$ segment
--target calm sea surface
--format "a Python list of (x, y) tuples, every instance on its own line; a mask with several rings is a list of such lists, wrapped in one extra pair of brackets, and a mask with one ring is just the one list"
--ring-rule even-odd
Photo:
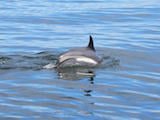
[[(109, 0), (43, 0), (1, 0), (0, 3), (0, 120), (20, 119), (55, 120), (160, 120), (160, 0)], [(104, 58), (103, 64), (99, 67), (94, 69), (94, 75), (83, 75), (77, 74), (76, 70), (70, 69), (62, 71), (58, 71), (54, 69), (43, 69), (46, 64), (54, 64), (59, 54), (73, 47), (82, 47), (87, 45), (89, 35), (93, 36), (97, 53)]]

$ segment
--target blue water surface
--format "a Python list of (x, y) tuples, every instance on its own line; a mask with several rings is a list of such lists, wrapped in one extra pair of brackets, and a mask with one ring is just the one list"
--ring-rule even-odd
[[(0, 3), (0, 119), (19, 119), (74, 120), (151, 120), (160, 120), (160, 31), (160, 4), (159, 0), (118, 0), (64, 0), (34, 0), (30, 1), (24, 0), (1, 0)], [(58, 55), (67, 50), (74, 47), (80, 47), (87, 46), (89, 34), (93, 36), (97, 53), (104, 58), (104, 63), (99, 67), (94, 69), (94, 76), (79, 76), (71, 70), (62, 71), (60, 72), (54, 69), (45, 69), (44, 66), (48, 64), (53, 64), (56, 62)]]

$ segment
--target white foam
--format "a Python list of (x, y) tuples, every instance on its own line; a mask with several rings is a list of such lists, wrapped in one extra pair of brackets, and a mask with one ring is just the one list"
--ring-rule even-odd
[(52, 63), (48, 64), (42, 67), (45, 69), (52, 69), (56, 67), (56, 65)]

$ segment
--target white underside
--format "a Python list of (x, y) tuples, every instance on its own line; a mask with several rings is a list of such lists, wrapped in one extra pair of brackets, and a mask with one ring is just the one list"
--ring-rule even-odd
[(97, 63), (98, 62), (92, 59), (87, 57), (84, 57), (80, 56), (82, 57), (78, 57), (75, 59), (79, 62), (83, 62), (92, 64), (96, 65)]

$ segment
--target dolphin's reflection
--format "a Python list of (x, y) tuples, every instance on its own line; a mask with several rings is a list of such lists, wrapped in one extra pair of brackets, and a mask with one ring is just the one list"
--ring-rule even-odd
[(89, 87), (87, 87), (84, 91), (84, 96), (92, 96), (91, 93), (93, 92), (94, 78), (95, 77), (90, 77), (88, 81), (89, 81)]
[[(78, 87), (82, 92), (83, 97), (80, 98), (83, 103), (81, 107), (82, 107), (82, 112), (83, 110), (86, 114), (91, 115), (93, 115), (94, 111), (93, 112), (94, 108), (93, 110), (94, 104), (94, 99), (92, 99), (94, 87), (95, 86), (94, 83), (94, 79), (95, 75), (94, 68), (85, 68), (75, 67), (71, 67), (69, 68), (57, 69), (59, 77), (61, 78), (59, 79), (68, 80), (81, 80), (85, 78), (85, 81), (86, 79), (88, 80), (86, 81), (85, 82), (85, 85), (83, 84), (81, 84), (85, 86), (82, 86), (77, 85)], [(76, 81), (76, 82), (78, 85), (80, 81)], [(71, 96), (74, 97), (76, 96)]]
[(84, 96), (92, 96), (91, 93), (93, 92), (94, 80), (95, 75), (94, 68), (90, 68), (74, 67), (68, 67), (61, 69), (57, 69), (58, 75), (60, 79), (67, 80), (80, 80), (86, 78), (87, 78), (89, 83), (87, 83), (88, 85), (87, 84), (88, 88), (87, 86), (84, 90), (83, 88), (84, 94)]
[(57, 69), (58, 75), (60, 78), (60, 79), (69, 80), (79, 80), (84, 78), (88, 78), (92, 80), (95, 76), (94, 69), (93, 68), (89, 68), (75, 67), (68, 67), (64, 68), (61, 68)]

